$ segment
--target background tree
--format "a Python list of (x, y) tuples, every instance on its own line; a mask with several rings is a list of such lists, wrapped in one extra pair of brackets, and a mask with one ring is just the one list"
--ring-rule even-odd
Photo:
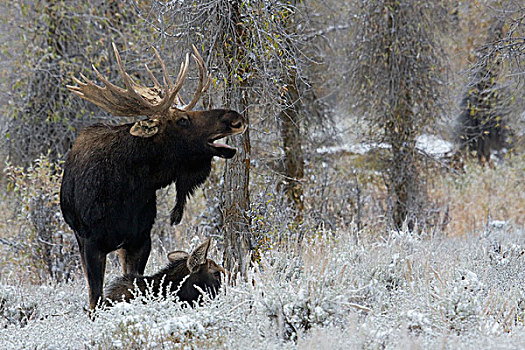
[(471, 81), (467, 87), (467, 91), (461, 105), (462, 110), (458, 121), (457, 140), (460, 150), (467, 154), (475, 155), (481, 163), (490, 160), (491, 150), (499, 150), (507, 146), (506, 138), (507, 134), (506, 116), (509, 112), (510, 103), (509, 94), (505, 92), (500, 83), (500, 76), (502, 72), (502, 58), (498, 51), (491, 53), (486, 52), (492, 43), (502, 39), (504, 26), (504, 22), (497, 20), (488, 28), (486, 45), (477, 51), (478, 62), (470, 72)]
[(443, 20), (435, 14), (442, 12), (440, 2), (436, 1), (431, 2), (382, 0), (372, 2), (359, 0), (357, 19), (355, 23), (355, 40), (351, 48), (351, 69), (349, 82), (357, 109), (363, 111), (367, 120), (372, 124), (372, 133), (379, 129), (380, 141), (389, 145), (389, 154), (384, 160), (383, 172), (391, 203), (390, 216), (395, 227), (400, 229), (405, 221), (412, 227), (424, 218), (423, 209), (425, 198), (424, 181), (422, 176), (415, 143), (424, 126), (430, 124), (437, 114), (437, 100), (440, 83), (438, 79), (441, 67), (437, 34), (433, 28), (439, 28), (438, 21)]
[[(124, 31), (132, 28), (133, 18), (124, 3), (115, 0), (109, 1), (73, 2), (61, 0), (39, 0), (37, 1), (20, 1), (15, 4), (17, 11), (14, 21), (23, 22), (26, 29), (20, 37), (22, 42), (20, 46), (22, 53), (18, 53), (18, 68), (20, 72), (13, 85), (12, 95), (22, 97), (12, 100), (6, 111), (6, 128), (5, 149), (13, 162), (27, 164), (41, 154), (49, 151), (52, 158), (56, 159), (69, 149), (78, 129), (85, 125), (93, 116), (92, 111), (96, 111), (102, 117), (106, 116), (103, 112), (71, 96), (64, 86), (70, 82), (72, 72), (78, 72), (94, 63), (98, 65), (107, 63), (107, 50), (111, 41), (122, 42), (133, 42), (132, 30)], [(127, 27), (122, 24), (126, 21)], [(128, 41), (122, 39), (126, 37)]]
[(250, 172), (250, 157), (249, 118), (248, 107), (251, 99), (249, 87), (253, 78), (253, 64), (246, 53), (249, 46), (249, 39), (252, 34), (249, 27), (245, 25), (241, 14), (242, 2), (237, 0), (232, 0), (219, 3), (217, 12), (218, 20), (219, 43), (218, 52), (221, 56), (226, 75), (225, 88), (225, 98), (226, 106), (242, 113), (248, 127), (242, 136), (231, 141), (237, 149), (237, 155), (231, 160), (227, 162), (224, 173), (224, 179), (222, 199), (222, 222), (221, 229), (224, 239), (224, 267), (232, 271), (239, 272), (244, 276), (247, 270), (253, 245), (248, 212), (250, 208), (249, 186)]
[(283, 9), (282, 22), (282, 26), (286, 35), (283, 41), (283, 52), (286, 56), (283, 60), (285, 61), (283, 72), (281, 79), (282, 89), (282, 109), (279, 114), (282, 144), (282, 148), (284, 153), (284, 180), (285, 192), (289, 202), (293, 205), (296, 212), (296, 220), (299, 224), (302, 219), (302, 212), (304, 209), (304, 190), (301, 182), (304, 176), (304, 157), (302, 147), (302, 134), (301, 129), (304, 116), (300, 115), (303, 110), (301, 98), (302, 94), (299, 86), (301, 78), (298, 73), (298, 50), (296, 40), (298, 30), (295, 21), (295, 15), (298, 10), (296, 7), (296, 1), (292, 1)]
[(519, 115), (523, 109), (523, 59), (525, 55), (524, 35), (525, 31), (525, 10), (518, 2), (512, 1), (505, 2), (489, 1), (484, 8), (487, 15), (482, 27), (485, 28), (484, 41), (479, 43), (474, 52), (474, 56), (467, 71), (469, 80), (464, 93), (464, 97), (461, 104), (461, 111), (456, 129), (456, 141), (462, 154), (476, 156), (480, 162), (489, 161), (492, 152), (496, 151), (500, 159), (517, 141), (514, 130), (519, 130), (523, 128), (523, 117)]

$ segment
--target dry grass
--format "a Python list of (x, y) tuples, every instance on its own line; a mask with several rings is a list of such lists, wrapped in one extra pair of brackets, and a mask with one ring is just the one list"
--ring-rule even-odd
[[(278, 200), (277, 179), (260, 175), (253, 177), (252, 190), (252, 227), (257, 241), (266, 242), (267, 247), (257, 247), (263, 250), (276, 248), (285, 242), (293, 246), (299, 233), (307, 240), (315, 238), (315, 232), (319, 229), (360, 231), (360, 236), (376, 236), (388, 233), (384, 214), (386, 193), (383, 184), (374, 167), (366, 167), (349, 157), (340, 157), (328, 160), (325, 156), (323, 164), (312, 164), (308, 172), (309, 181), (305, 185), (306, 210), (304, 223), (299, 226), (293, 226), (293, 213), (287, 212), (285, 203)], [(457, 174), (434, 171), (429, 183), (429, 200), (433, 203), (440, 218), (436, 221), (448, 223), (433, 230), (449, 236), (463, 236), (482, 231), (489, 222), (501, 221), (510, 226), (523, 227), (525, 223), (525, 182), (524, 177), (525, 161), (524, 157), (514, 157), (503, 164), (492, 167), (481, 167), (477, 164), (468, 164), (462, 173)], [(42, 160), (39, 167), (34, 168), (32, 174), (21, 173), (10, 181), (11, 191), (2, 191), (0, 201), (0, 254), (5, 257), (0, 262), (0, 275), (5, 275), (9, 271), (24, 279), (38, 283), (44, 277), (38, 244), (39, 234), (35, 230), (32, 213), (32, 198), (53, 194), (51, 202), (57, 201), (59, 180), (49, 172), (50, 165)], [(188, 250), (194, 241), (215, 232), (214, 227), (219, 183), (210, 179), (206, 187), (196, 193), (193, 199), (189, 201), (182, 225), (172, 227), (168, 224), (169, 211), (174, 203), (174, 188), (159, 192), (157, 219), (152, 233), (155, 249), (164, 253), (174, 249)], [(61, 220), (50, 222), (50, 232), (58, 232), (65, 240), (73, 240), (73, 235)], [(56, 204), (40, 213), (55, 218), (58, 214)], [(68, 258), (76, 259), (76, 244), (72, 243), (66, 250)], [(221, 240), (216, 239), (215, 249), (221, 250)], [(220, 177), (221, 168), (214, 170), (214, 177)], [(361, 219), (361, 230), (355, 227)], [(110, 254), (110, 262), (117, 262)], [(355, 197), (358, 189), (361, 197)]]
[(444, 233), (451, 236), (461, 236), (471, 234), (496, 221), (502, 221), (508, 225), (523, 226), (525, 222), (525, 157), (522, 156), (507, 160), (504, 164), (490, 167), (482, 167), (475, 163), (467, 164), (463, 172), (459, 174), (448, 174), (444, 176), (438, 173), (438, 177), (433, 179), (433, 187), (430, 191), (430, 196), (432, 200), (440, 204), (443, 210), (448, 213), (449, 221)]

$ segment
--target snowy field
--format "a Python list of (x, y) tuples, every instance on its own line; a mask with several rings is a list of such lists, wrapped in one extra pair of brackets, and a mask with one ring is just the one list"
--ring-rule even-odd
[(415, 237), (410, 234), (394, 233), (382, 237), (362, 231), (357, 234), (353, 226), (342, 232), (318, 232), (317, 237), (305, 243), (300, 252), (285, 251), (276, 247), (263, 256), (260, 267), (251, 271), (248, 282), (226, 287), (217, 298), (197, 308), (184, 308), (170, 300), (135, 301), (131, 304), (121, 303), (108, 310), (100, 310), (93, 321), (86, 315), (87, 297), (86, 285), (81, 275), (70, 284), (33, 286), (24, 285), (12, 276), (4, 276), (0, 291), (0, 342), (2, 349), (178, 349), (363, 349), (405, 348), (418, 349), (525, 349), (525, 230), (511, 227), (503, 222), (493, 222), (478, 234), (467, 237), (420, 236)]

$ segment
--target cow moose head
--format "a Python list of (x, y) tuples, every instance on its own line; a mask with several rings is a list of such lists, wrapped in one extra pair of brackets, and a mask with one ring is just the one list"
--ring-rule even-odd
[(189, 254), (183, 251), (175, 251), (168, 254), (169, 264), (162, 270), (151, 276), (126, 275), (115, 280), (107, 289), (105, 295), (106, 299), (114, 302), (123, 301), (129, 301), (139, 295), (144, 295), (147, 291), (151, 291), (155, 295), (159, 295), (166, 296), (167, 293), (175, 293), (179, 301), (191, 304), (198, 301), (201, 296), (201, 291), (203, 291), (213, 298), (216, 294), (221, 285), (221, 279), (225, 271), (224, 269), (212, 260), (207, 258), (210, 246), (211, 239), (209, 238), (197, 247)]

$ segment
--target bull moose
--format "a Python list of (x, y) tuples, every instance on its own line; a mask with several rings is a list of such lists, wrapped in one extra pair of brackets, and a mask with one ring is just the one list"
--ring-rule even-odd
[(150, 232), (156, 216), (156, 190), (175, 183), (176, 191), (176, 204), (170, 214), (171, 224), (177, 224), (181, 221), (186, 200), (210, 175), (212, 158), (216, 156), (227, 159), (235, 155), (236, 149), (214, 141), (244, 132), (245, 122), (240, 114), (232, 110), (218, 109), (203, 111), (192, 111), (200, 97), (209, 87), (211, 78), (206, 69), (202, 58), (194, 46), (192, 57), (197, 65), (199, 73), (198, 85), (191, 101), (184, 106), (179, 92), (186, 78), (189, 65), (189, 54), (185, 57), (175, 82), (172, 81), (157, 50), (153, 48), (157, 60), (163, 71), (163, 82), (162, 86), (146, 65), (154, 86), (148, 87), (137, 84), (124, 70), (118, 50), (113, 42), (113, 50), (125, 88), (114, 85), (93, 67), (102, 86), (96, 84), (81, 74), (83, 81), (73, 78), (77, 85), (66, 87), (75, 94), (103, 108), (112, 115), (130, 117), (143, 116), (142, 120), (117, 126), (102, 124), (97, 124), (81, 130), (66, 160), (60, 194), (60, 204), (64, 219), (74, 231), (79, 247), (83, 269), (88, 283), (90, 309), (94, 308), (102, 295), (107, 254), (116, 250), (119, 254), (123, 275), (143, 274), (151, 249)]
[(225, 273), (224, 269), (212, 260), (207, 258), (211, 240), (210, 238), (197, 247), (189, 254), (183, 251), (175, 251), (168, 254), (169, 264), (163, 269), (152, 276), (128, 275), (119, 278), (112, 282), (106, 290), (105, 295), (106, 299), (114, 302), (123, 301), (129, 301), (138, 295), (144, 295), (146, 291), (150, 291), (156, 296), (160, 295), (164, 296), (168, 293), (175, 293), (179, 301), (191, 304), (197, 301), (201, 295), (199, 289), (214, 297), (221, 285), (221, 274)]

